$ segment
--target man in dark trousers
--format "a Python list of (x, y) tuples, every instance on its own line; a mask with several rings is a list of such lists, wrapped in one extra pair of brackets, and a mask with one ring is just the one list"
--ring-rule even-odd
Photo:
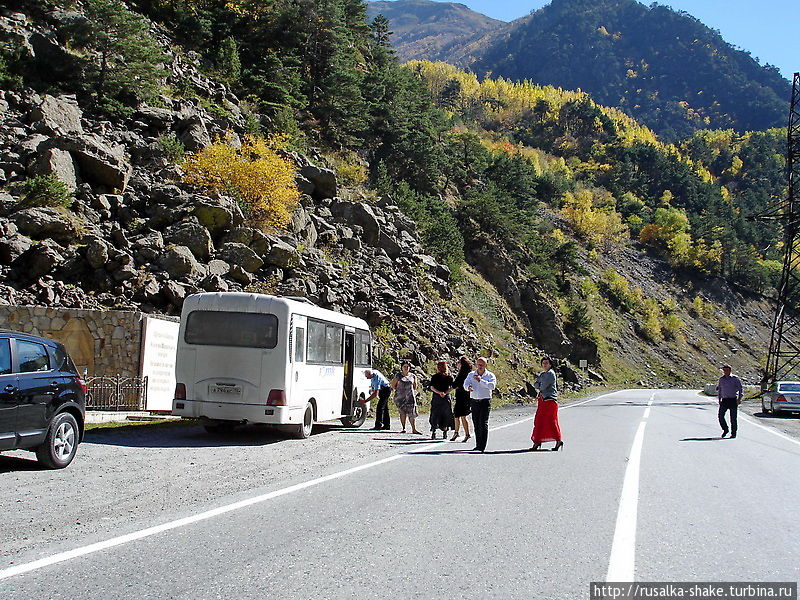
[(488, 441), (488, 421), (490, 412), (492, 395), (497, 383), (495, 375), (486, 369), (488, 360), (482, 356), (476, 360), (476, 370), (472, 371), (466, 378), (463, 385), (464, 389), (470, 392), (472, 415), (475, 433), (476, 443), (475, 451), (484, 452)]
[(374, 430), (390, 430), (390, 420), (388, 404), (388, 400), (392, 392), (389, 382), (381, 372), (375, 369), (369, 369), (364, 371), (365, 378), (370, 379), (370, 395), (365, 401), (365, 403), (373, 400), (377, 395), (378, 401), (375, 411), (376, 419)]
[(743, 396), (743, 387), (740, 378), (731, 374), (732, 369), (729, 364), (722, 365), (723, 375), (719, 380), (717, 387), (719, 407), (718, 415), (719, 423), (723, 431), (721, 438), (726, 438), (729, 430), (725, 417), (725, 412), (730, 411), (730, 418), (731, 424), (730, 428), (731, 438), (737, 438), (737, 416), (738, 406)]

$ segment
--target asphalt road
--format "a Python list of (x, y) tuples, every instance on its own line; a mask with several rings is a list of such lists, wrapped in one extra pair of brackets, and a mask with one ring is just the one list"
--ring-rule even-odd
[[(796, 509), (800, 495), (800, 442), (744, 416), (737, 440), (720, 440), (715, 401), (688, 391), (621, 391), (563, 408), (560, 417), (566, 444), (563, 452), (528, 452), (531, 421), (509, 420), (507, 413), (494, 415), (486, 454), (466, 452), (463, 444), (395, 437), (403, 444), (351, 459), (337, 453), (313, 472), (288, 473), (278, 484), (259, 480), (203, 505), (189, 502), (119, 522), (117, 526), (22, 547), (0, 566), (0, 599), (99, 598), (500, 598), (587, 599), (590, 581), (785, 581), (800, 580), (800, 529)], [(34, 516), (37, 506), (22, 502), (19, 509)], [(385, 434), (363, 434), (363, 445)], [(288, 448), (316, 448), (292, 443)]]

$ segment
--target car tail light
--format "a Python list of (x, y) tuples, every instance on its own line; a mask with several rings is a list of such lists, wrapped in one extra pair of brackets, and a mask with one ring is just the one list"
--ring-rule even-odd
[(267, 406), (286, 406), (286, 395), (284, 390), (273, 389), (269, 393), (267, 400)]
[(174, 397), (178, 400), (186, 400), (186, 388), (185, 384), (181, 383), (177, 383), (175, 388), (175, 392)]
[(776, 400), (778, 402), (787, 402), (787, 400), (784, 395), (779, 395)]
[(83, 393), (86, 394), (88, 390), (88, 387), (85, 381), (79, 376), (74, 378), (76, 382), (80, 387)]

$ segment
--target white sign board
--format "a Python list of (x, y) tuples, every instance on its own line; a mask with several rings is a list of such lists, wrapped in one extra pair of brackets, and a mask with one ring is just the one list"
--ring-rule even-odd
[(143, 319), (143, 333), (141, 367), (141, 377), (147, 376), (147, 397), (146, 410), (159, 411), (171, 411), (176, 381), (175, 372), (175, 365), (180, 323), (148, 316)]
[(586, 360), (580, 360), (579, 363), (579, 367), (584, 370), (588, 368), (588, 361)]

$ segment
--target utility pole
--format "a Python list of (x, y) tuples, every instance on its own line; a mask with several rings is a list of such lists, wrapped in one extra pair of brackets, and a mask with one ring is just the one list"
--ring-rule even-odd
[(782, 273), (778, 291), (777, 305), (772, 331), (769, 352), (762, 385), (763, 391), (771, 388), (775, 382), (787, 379), (800, 379), (800, 73), (794, 73), (788, 131), (788, 148), (787, 159), (788, 193), (786, 200), (778, 202), (763, 213), (754, 217), (755, 220), (780, 221), (784, 228), (784, 256)]

